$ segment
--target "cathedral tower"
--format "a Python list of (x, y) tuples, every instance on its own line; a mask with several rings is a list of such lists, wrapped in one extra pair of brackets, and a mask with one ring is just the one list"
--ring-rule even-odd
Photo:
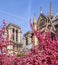
[[(34, 30), (37, 31), (37, 25), (36, 16), (34, 14), (33, 24)], [(35, 35), (33, 35), (33, 39), (34, 45), (37, 45), (38, 43), (38, 41)]]

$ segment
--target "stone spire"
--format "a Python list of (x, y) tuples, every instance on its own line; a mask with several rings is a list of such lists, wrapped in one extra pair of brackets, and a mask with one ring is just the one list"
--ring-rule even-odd
[(34, 15), (33, 22), (33, 26), (36, 31), (37, 29), (37, 23), (35, 13)]
[(40, 11), (41, 15), (43, 12), (42, 11), (42, 7), (40, 7)]
[(50, 1), (50, 6), (49, 17), (52, 18), (53, 17), (52, 12), (52, 3)]
[[(33, 27), (36, 32), (37, 30), (37, 22), (35, 14), (34, 13), (33, 23)], [(35, 35), (34, 37), (33, 35), (33, 39), (34, 41), (33, 42), (35, 46), (38, 45), (38, 40)]]
[(37, 23), (36, 19), (36, 15), (34, 13), (34, 17), (33, 22), (35, 25)]

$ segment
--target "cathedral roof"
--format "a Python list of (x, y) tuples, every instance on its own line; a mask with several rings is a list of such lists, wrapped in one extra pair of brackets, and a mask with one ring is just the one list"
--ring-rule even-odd
[(27, 36), (29, 34), (33, 34), (31, 33), (33, 32), (29, 31), (25, 33), (24, 36)]
[(42, 13), (41, 12), (37, 22), (39, 22), (40, 17), (41, 18), (46, 19), (48, 18)]
[(9, 23), (6, 28), (9, 28), (7, 27), (11, 26), (21, 29), (19, 26), (12, 23)]

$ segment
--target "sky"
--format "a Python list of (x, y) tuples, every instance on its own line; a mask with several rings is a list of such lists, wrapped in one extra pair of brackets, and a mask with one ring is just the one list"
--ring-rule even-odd
[(17, 25), (21, 28), (22, 32), (22, 35), (25, 35), (23, 34), (31, 30), (30, 23), (30, 17), (33, 21), (34, 14), (35, 12), (36, 16), (36, 18), (37, 20), (40, 14), (40, 7), (42, 7), (43, 14), (48, 15), (50, 8), (49, 10), (50, 6), (50, 1), (52, 3), (53, 13), (53, 15), (56, 15), (58, 12), (58, 0), (0, 0), (0, 26), (2, 23), (3, 19), (6, 19), (4, 20), (8, 23), (6, 24), (13, 23)]

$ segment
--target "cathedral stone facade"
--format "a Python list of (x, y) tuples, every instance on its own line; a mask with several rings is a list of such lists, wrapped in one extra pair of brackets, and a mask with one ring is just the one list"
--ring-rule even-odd
[(13, 43), (13, 46), (9, 45), (7, 48), (9, 54), (10, 52), (12, 54), (17, 53), (18, 49), (22, 48), (22, 35), (21, 28), (18, 26), (12, 23), (11, 23), (6, 26), (6, 30), (5, 34), (7, 35), (8, 33), (9, 37), (9, 41), (10, 39)]
[[(5, 33), (6, 36), (8, 34), (9, 35), (9, 40), (12, 40), (13, 41), (14, 46), (8, 46), (7, 50), (10, 51), (11, 53), (15, 53), (13, 51), (15, 51), (17, 53), (18, 49), (21, 49), (22, 47), (23, 46), (23, 50), (24, 48), (28, 48), (29, 49), (28, 47), (30, 47), (31, 50), (31, 47), (33, 47), (33, 45), (38, 45), (39, 42), (38, 39), (36, 37), (33, 33), (32, 31), (29, 31), (24, 34), (24, 36), (23, 36), (23, 45), (22, 45), (22, 32), (21, 32), (21, 28), (19, 26), (16, 25), (11, 23), (7, 25), (7, 27), (6, 27), (6, 32)], [(36, 20), (36, 16), (34, 16), (34, 18), (33, 18), (33, 27), (36, 32), (39, 28), (41, 32), (47, 32), (50, 31), (53, 34), (54, 37), (55, 33), (57, 33), (58, 32), (58, 14), (56, 15), (55, 16), (53, 15), (52, 4), (50, 3), (50, 11), (49, 11), (49, 14), (46, 16), (43, 14), (43, 12), (42, 12), (42, 8), (40, 8), (40, 14), (37, 20)], [(32, 44), (32, 43), (34, 43)], [(31, 46), (31, 47), (30, 47)]]
[(28, 31), (28, 32), (24, 34), (23, 42), (24, 44), (23, 45), (24, 47), (29, 44), (32, 43), (32, 32)]
[[(53, 14), (52, 5), (50, 2), (50, 10), (48, 15), (46, 16), (43, 14), (42, 9), (41, 7), (40, 10), (40, 14), (37, 21), (35, 16), (34, 15), (33, 23), (33, 27), (36, 32), (39, 28), (41, 31), (42, 32), (48, 32), (49, 31), (54, 34), (58, 32), (58, 14), (54, 16)], [(36, 36), (35, 36), (31, 33), (30, 32), (31, 38), (32, 39), (33, 39), (34, 44), (37, 45), (39, 41), (37, 40)], [(25, 45), (28, 43), (30, 42), (26, 39), (25, 40)], [(27, 33), (23, 36), (26, 37), (28, 34)], [(30, 41), (32, 42), (31, 39)], [(28, 38), (28, 37), (27, 36), (27, 38)], [(29, 42), (26, 42), (27, 41)]]

